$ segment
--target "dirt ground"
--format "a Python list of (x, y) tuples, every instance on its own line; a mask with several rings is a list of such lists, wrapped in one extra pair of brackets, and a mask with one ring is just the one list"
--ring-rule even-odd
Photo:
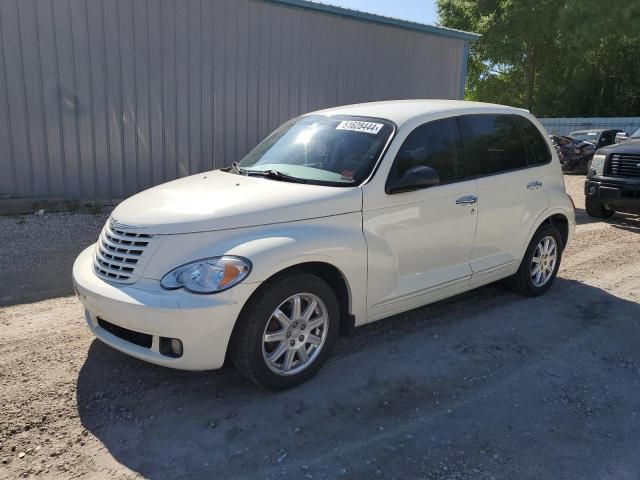
[(582, 176), (568, 176), (565, 181), (577, 205), (577, 235), (564, 256), (558, 280), (545, 297), (527, 300), (495, 285), (359, 329), (353, 337), (341, 340), (330, 362), (313, 381), (290, 391), (274, 393), (257, 389), (228, 366), (217, 372), (186, 373), (149, 365), (121, 354), (93, 339), (85, 326), (81, 306), (71, 294), (70, 272), (73, 259), (83, 246), (93, 242), (108, 213), (97, 215), (47, 215), (0, 219), (0, 299), (4, 305), (0, 310), (0, 478), (32, 477), (61, 478), (252, 478), (593, 479), (640, 479), (640, 285), (640, 218), (617, 214), (609, 221), (592, 221), (583, 213)]

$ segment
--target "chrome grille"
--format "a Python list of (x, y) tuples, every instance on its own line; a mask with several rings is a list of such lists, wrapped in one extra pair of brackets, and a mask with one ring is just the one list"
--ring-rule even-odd
[(606, 174), (610, 176), (619, 177), (627, 177), (636, 178), (640, 177), (640, 155), (636, 154), (614, 154), (610, 156), (607, 166)]
[(122, 226), (111, 218), (105, 225), (101, 233), (96, 246), (94, 262), (95, 273), (106, 280), (122, 283), (132, 283), (138, 279), (142, 262), (147, 255), (153, 236), (135, 231), (136, 227)]

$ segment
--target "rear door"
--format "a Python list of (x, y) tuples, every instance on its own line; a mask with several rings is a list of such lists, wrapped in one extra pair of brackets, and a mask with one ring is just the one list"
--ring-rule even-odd
[[(478, 199), (478, 219), (474, 245), (470, 261), (472, 272), (471, 286), (484, 284), (512, 273), (517, 269), (523, 253), (522, 240), (527, 237), (532, 226), (539, 216), (548, 206), (548, 198), (544, 189), (544, 167), (535, 163), (533, 150), (520, 120), (529, 121), (520, 116), (501, 114), (462, 115), (459, 120), (462, 133), (467, 167), (477, 177)], [(548, 146), (544, 141), (544, 147), (549, 155)]]

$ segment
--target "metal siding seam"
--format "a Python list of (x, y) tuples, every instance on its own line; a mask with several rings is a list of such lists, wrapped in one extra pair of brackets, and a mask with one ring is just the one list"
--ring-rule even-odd
[(93, 80), (90, 34), (89, 29), (88, 7), (85, 0), (84, 4), (85, 8), (85, 16), (87, 39), (87, 44), (88, 64), (87, 64), (89, 76), (89, 98), (90, 112), (92, 144), (92, 161), (93, 163), (94, 197), (97, 197), (97, 173), (96, 150), (95, 123), (94, 118)]
[(106, 150), (107, 154), (108, 194), (111, 199), (113, 196), (113, 180), (111, 156), (111, 137), (109, 111), (109, 92), (107, 79), (108, 75), (106, 55), (106, 41), (104, 15), (104, 0), (100, 1), (101, 8), (100, 12), (101, 22), (101, 38), (103, 46), (103, 62), (104, 74), (103, 79), (105, 95), (105, 110)]
[(42, 71), (42, 62), (40, 42), (39, 20), (37, 6), (34, 0), (33, 0), (34, 16), (35, 14), (36, 50), (39, 76), (41, 109), (42, 113), (44, 149), (46, 172), (46, 180), (47, 196), (51, 195), (50, 174), (50, 159), (46, 117), (44, 95), (44, 87)]
[(69, 20), (70, 30), (71, 52), (73, 86), (74, 102), (74, 116), (76, 135), (76, 149), (78, 169), (77, 173), (78, 187), (78, 194), (81, 199), (83, 195), (82, 168), (82, 159), (80, 145), (79, 111), (77, 89), (76, 61), (75, 58), (75, 43), (73, 33), (73, 18), (71, 12), (71, 5), (70, 1), (67, 1), (67, 12)]
[(138, 102), (137, 79), (137, 66), (136, 43), (136, 35), (135, 14), (132, 0), (131, 5), (132, 31), (133, 53), (133, 100), (135, 139), (135, 145), (136, 179), (135, 183), (136, 187), (136, 191), (140, 191), (140, 176), (139, 153), (139, 138), (138, 115)]
[(190, 43), (191, 36), (190, 13), (189, 8), (190, 2), (187, 0), (186, 7), (186, 37), (187, 59), (186, 63), (187, 77), (186, 81), (187, 93), (187, 99), (186, 103), (187, 113), (187, 129), (186, 133), (187, 147), (187, 171), (188, 175), (192, 174), (191, 149), (191, 72), (191, 41)]
[(118, 68), (120, 80), (120, 113), (119, 117), (120, 129), (120, 143), (122, 167), (122, 192), (125, 197), (127, 195), (126, 186), (126, 174), (127, 166), (126, 162), (127, 156), (125, 155), (124, 140), (125, 135), (124, 130), (124, 90), (122, 68), (121, 39), (120, 26), (119, 1), (115, 1), (116, 9), (116, 25), (118, 41), (117, 43), (118, 47)]
[(20, 21), (20, 9), (19, 4), (20, 0), (16, 0), (17, 26), (18, 42), (19, 46), (18, 47), (20, 54), (21, 78), (23, 97), (23, 106), (26, 126), (25, 133), (27, 143), (28, 163), (28, 169), (30, 177), (31, 189), (31, 194), (36, 195), (35, 184), (35, 177), (33, 169), (32, 150), (29, 115), (26, 97), (27, 97), (24, 68), (24, 55), (22, 45), (22, 35)]
[(461, 74), (460, 93), (460, 100), (464, 100), (466, 82), (468, 65), (469, 49), (469, 41), (465, 40), (464, 44), (463, 55), (462, 70)]
[(4, 49), (4, 31), (2, 25), (1, 16), (0, 19), (0, 40), (1, 58), (3, 70), (4, 84), (5, 93), (6, 111), (8, 124), (7, 132), (9, 140), (10, 160), (12, 172), (12, 189), (14, 193), (17, 186), (17, 178), (16, 174), (14, 150), (12, 129), (11, 128), (12, 123), (11, 118), (11, 113), (6, 72), (6, 65)]
[(204, 71), (202, 67), (204, 63), (203, 58), (203, 26), (202, 21), (203, 17), (202, 0), (199, 0), (199, 25), (200, 47), (200, 63), (201, 69), (199, 77), (199, 97), (200, 101), (199, 122), (200, 136), (199, 134), (200, 145), (199, 171), (204, 170), (204, 150), (203, 113), (203, 81)]
[(165, 73), (164, 66), (164, 54), (163, 15), (163, 1), (160, 4), (160, 26), (159, 30), (160, 36), (160, 49), (161, 73), (160, 77), (161, 91), (161, 100), (160, 104), (161, 114), (161, 134), (162, 156), (162, 180), (166, 182), (166, 149), (165, 126), (165, 116), (164, 109), (165, 103), (164, 74)]
[[(174, 78), (175, 96), (174, 95), (175, 110), (174, 114), (177, 120), (178, 112), (178, 75), (177, 68), (178, 70), (177, 51), (177, 33), (176, 10), (176, 3), (174, 0), (173, 5), (173, 11), (174, 41)], [(179, 166), (178, 131), (178, 126), (176, 121), (174, 131), (175, 165), (174, 163), (175, 170), (175, 178), (179, 178)]]
[(146, 0), (145, 3), (146, 37), (147, 41), (147, 57), (148, 61), (147, 76), (147, 110), (148, 132), (149, 165), (149, 175), (150, 185), (154, 186), (154, 169), (153, 146), (153, 128), (151, 110), (152, 112), (151, 103), (151, 71), (152, 67), (151, 63), (150, 46), (149, 6), (148, 0)]

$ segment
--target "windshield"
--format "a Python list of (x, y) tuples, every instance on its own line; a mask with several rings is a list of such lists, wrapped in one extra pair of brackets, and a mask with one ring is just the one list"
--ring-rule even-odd
[[(359, 184), (369, 176), (375, 165), (394, 129), (394, 125), (389, 121), (373, 118), (346, 116), (328, 117), (317, 115), (296, 118), (281, 126), (251, 151), (238, 165), (244, 174), (275, 171), (281, 174), (303, 180), (309, 183), (338, 186), (353, 186)], [(275, 176), (269, 178), (279, 178)]]
[(592, 143), (596, 143), (598, 139), (599, 133), (600, 132), (572, 132), (569, 137), (571, 137), (578, 140), (587, 141)]
[(630, 138), (640, 138), (640, 128), (638, 128), (628, 137)]

